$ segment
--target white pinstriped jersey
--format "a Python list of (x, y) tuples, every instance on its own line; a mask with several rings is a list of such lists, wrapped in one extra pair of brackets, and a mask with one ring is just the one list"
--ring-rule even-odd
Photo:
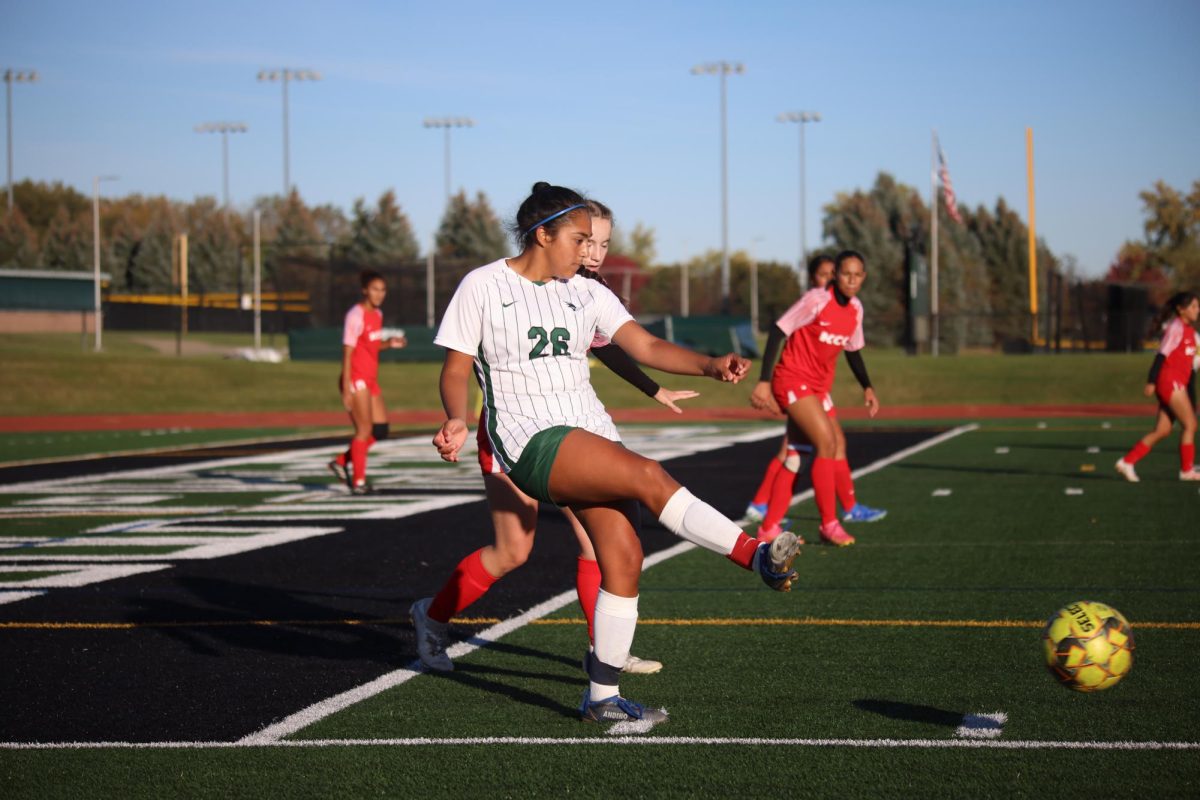
[(606, 286), (580, 276), (538, 284), (521, 277), (502, 259), (476, 269), (464, 277), (451, 300), (434, 343), (474, 357), (476, 374), (483, 393), (488, 436), (494, 454), (506, 473), (518, 461), (528, 441), (538, 432), (559, 425), (581, 428), (614, 441), (621, 441), (615, 426), (591, 386), (587, 354), (597, 333), (610, 339), (621, 326), (633, 319), (620, 301)]

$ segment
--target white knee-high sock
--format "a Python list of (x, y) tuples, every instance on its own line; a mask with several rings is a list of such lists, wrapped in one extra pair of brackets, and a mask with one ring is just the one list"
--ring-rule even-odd
[(698, 499), (686, 488), (682, 487), (668, 500), (658, 519), (666, 528), (682, 538), (722, 555), (729, 555), (743, 532), (737, 525), (708, 504)]
[[(638, 597), (622, 597), (608, 593), (601, 587), (596, 602), (594, 624), (594, 658), (618, 671), (624, 667), (632, 645), (638, 616)], [(611, 678), (613, 684), (596, 682), (595, 675), (589, 684), (590, 700), (597, 701), (619, 694), (614, 671)]]

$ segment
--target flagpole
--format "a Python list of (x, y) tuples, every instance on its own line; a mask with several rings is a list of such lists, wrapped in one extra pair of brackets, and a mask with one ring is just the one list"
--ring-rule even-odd
[(939, 249), (938, 216), (938, 174), (937, 155), (938, 151), (936, 129), (933, 129), (931, 137), (931, 197), (930, 201), (931, 227), (930, 251), (931, 259), (930, 299), (931, 356), (937, 357), (939, 353), (939, 315), (938, 292), (938, 253)]
[(1027, 182), (1028, 198), (1028, 252), (1029, 274), (1029, 304), (1032, 321), (1032, 346), (1036, 347), (1039, 341), (1038, 330), (1038, 282), (1036, 244), (1035, 202), (1032, 127), (1026, 127)]

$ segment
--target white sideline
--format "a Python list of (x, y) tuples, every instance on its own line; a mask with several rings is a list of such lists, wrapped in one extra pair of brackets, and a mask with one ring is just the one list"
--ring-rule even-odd
[[(241, 744), (263, 744), (279, 740), (339, 711), (388, 689), (403, 684), (423, 671), (419, 660), (414, 660), (408, 666), (381, 676), (367, 683), (319, 702), (238, 740)], [(453, 645), (446, 651), (452, 659), (460, 657), (534, 620), (550, 614), (574, 600), (577, 594), (573, 591), (566, 591), (544, 602), (522, 614), (491, 627), (470, 639)], [(953, 429), (852, 472), (855, 478), (869, 474), (909, 456), (977, 428), (974, 423)], [(696, 546), (688, 542), (681, 543), (647, 557), (644, 562), (643, 570)], [(793, 497), (792, 505), (812, 495), (812, 489)], [(768, 438), (777, 433), (764, 434), (755, 432), (756, 438)], [(740, 437), (743, 442), (748, 437)]]
[(185, 742), (0, 742), (0, 750), (139, 749), (232, 749), (253, 747), (268, 748), (475, 746), (484, 745), (540, 746), (640, 745), (645, 746), (687, 745), (883, 748), (932, 749), (1065, 750), (1125, 751), (1200, 751), (1200, 741), (1075, 741), (978, 739), (806, 738), (688, 737), (656, 736), (614, 736), (610, 737), (514, 737), (339, 739), (283, 740), (222, 742), (206, 741)]

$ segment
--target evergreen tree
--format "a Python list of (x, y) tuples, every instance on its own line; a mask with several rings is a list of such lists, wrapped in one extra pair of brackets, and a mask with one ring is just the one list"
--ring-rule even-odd
[(50, 269), (80, 271), (93, 269), (93, 238), (91, 228), (82, 216), (70, 216), (66, 205), (58, 207), (47, 229), (42, 250), (42, 260), (43, 266)]
[(474, 202), (468, 200), (464, 192), (458, 192), (450, 201), (435, 238), (438, 255), (444, 258), (458, 259), (479, 264), (491, 262), (508, 254), (510, 249), (502, 226), (484, 194), (479, 191)]
[(396, 202), (394, 192), (389, 190), (381, 196), (375, 209), (368, 208), (362, 198), (355, 200), (349, 234), (344, 240), (343, 252), (346, 258), (363, 266), (377, 268), (383, 266), (414, 261), (419, 257), (418, 244), (408, 219)]

